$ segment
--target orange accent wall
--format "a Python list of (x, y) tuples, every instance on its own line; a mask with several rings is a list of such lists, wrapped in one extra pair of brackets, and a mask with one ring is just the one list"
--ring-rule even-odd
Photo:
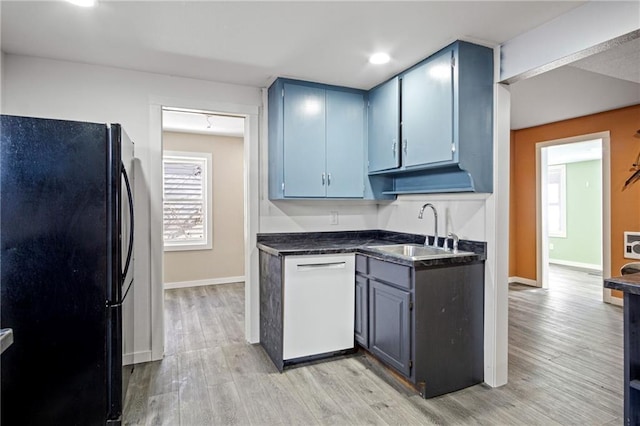
[(630, 168), (640, 150), (640, 138), (634, 136), (640, 128), (640, 105), (633, 106), (530, 128), (512, 131), (511, 136), (511, 157), (510, 254), (509, 275), (536, 280), (536, 156), (535, 143), (606, 131), (610, 131), (611, 183), (611, 269), (613, 275), (618, 275), (620, 267), (631, 260), (623, 258), (623, 234), (625, 230), (640, 231), (640, 181), (623, 190), (624, 183), (631, 175)]

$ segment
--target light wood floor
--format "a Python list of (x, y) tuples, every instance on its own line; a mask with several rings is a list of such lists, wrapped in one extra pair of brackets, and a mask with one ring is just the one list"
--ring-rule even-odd
[(603, 299), (603, 282), (602, 273), (593, 271), (584, 270), (553, 264), (549, 264), (549, 287), (556, 293), (562, 293), (568, 297), (579, 297), (602, 301)]
[(424, 400), (379, 372), (366, 356), (360, 355), (291, 369), (282, 374), (278, 373), (260, 346), (245, 344), (243, 336), (243, 284), (233, 284), (166, 291), (166, 355), (163, 360), (137, 366), (133, 373), (125, 402), (124, 424), (141, 425), (193, 425), (364, 424), (415, 425), (430, 424), (543, 425), (566, 424), (595, 425), (622, 424), (622, 308), (604, 304), (594, 297), (571, 294), (558, 284), (547, 291), (516, 284), (510, 287), (509, 325), (509, 383), (499, 389), (480, 385), (434, 399)]

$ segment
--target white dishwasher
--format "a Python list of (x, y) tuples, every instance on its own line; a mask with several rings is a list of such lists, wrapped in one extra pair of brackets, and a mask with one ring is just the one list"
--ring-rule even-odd
[(333, 352), (353, 348), (354, 344), (355, 274), (355, 254), (346, 254), (305, 256), (287, 256), (284, 261), (283, 342), (283, 359), (288, 360)]

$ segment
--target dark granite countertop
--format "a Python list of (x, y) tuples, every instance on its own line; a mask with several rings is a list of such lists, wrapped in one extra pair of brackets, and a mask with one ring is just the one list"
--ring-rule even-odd
[(604, 287), (625, 292), (636, 295), (640, 295), (640, 273), (635, 273), (616, 277), (612, 277), (604, 280)]
[[(459, 250), (473, 252), (473, 255), (468, 255), (421, 260), (413, 260), (371, 249), (370, 246), (374, 246), (409, 243), (414, 244), (424, 244), (425, 236), (421, 235), (380, 230), (365, 230), (363, 231), (323, 232), (285, 233), (265, 233), (257, 235), (257, 247), (261, 250), (276, 256), (301, 255), (313, 255), (343, 253), (360, 253), (383, 260), (419, 268), (486, 260), (486, 243), (467, 240), (459, 240)], [(440, 237), (438, 242), (441, 247), (444, 242), (444, 238)], [(433, 237), (428, 237), (431, 242)]]

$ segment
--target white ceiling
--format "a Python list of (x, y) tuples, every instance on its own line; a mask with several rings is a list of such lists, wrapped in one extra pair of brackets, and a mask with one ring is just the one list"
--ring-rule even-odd
[(547, 123), (574, 118), (631, 105), (640, 104), (640, 84), (611, 77), (571, 66), (565, 66), (511, 85), (511, 129), (521, 129)]
[[(1, 48), (5, 53), (36, 56), (266, 88), (277, 75), (365, 89), (372, 87), (457, 39), (463, 39), (490, 45), (498, 45), (578, 6), (585, 1), (351, 1), (293, 1), (281, 2), (259, 1), (101, 1), (96, 8), (83, 9), (61, 1), (1, 1)], [(632, 72), (620, 75), (618, 70), (631, 66), (611, 65), (613, 58), (598, 60), (594, 57), (512, 85), (512, 128), (517, 129), (601, 111), (640, 102), (640, 87)], [(393, 59), (386, 66), (374, 66), (367, 62), (368, 55), (379, 50), (387, 50)], [(626, 64), (639, 64), (632, 55)]]
[[(101, 0), (96, 8), (85, 9), (63, 2), (1, 1), (1, 43), (3, 52), (112, 66), (152, 72), (261, 87), (267, 86), (274, 77), (283, 76), (365, 89), (369, 89), (455, 40), (461, 38), (497, 45), (538, 26), (579, 5), (584, 1), (412, 1), (408, 2), (386, 1), (319, 2), (303, 1), (274, 2), (216, 1), (146, 1), (130, 2)], [(379, 49), (391, 54), (392, 61), (383, 67), (367, 63), (368, 56)]]
[(638, 38), (611, 49), (604, 51), (599, 54), (590, 56), (571, 64), (571, 66), (606, 75), (612, 77), (637, 83), (640, 83), (640, 38)]
[(163, 110), (162, 119), (162, 124), (163, 130), (168, 131), (217, 135), (239, 137), (243, 137), (244, 133), (244, 118), (240, 117), (220, 115), (203, 112), (171, 110)]
[(516, 83), (511, 85), (511, 129), (520, 129), (615, 109), (640, 103), (640, 39), (635, 39), (568, 65)]
[(547, 164), (550, 165), (563, 164), (602, 159), (602, 140), (596, 140), (550, 146), (546, 148), (547, 156)]

